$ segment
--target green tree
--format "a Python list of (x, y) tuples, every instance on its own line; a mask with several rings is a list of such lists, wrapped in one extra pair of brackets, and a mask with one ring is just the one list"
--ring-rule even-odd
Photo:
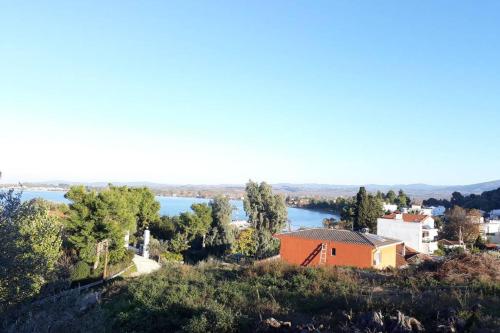
[(356, 202), (354, 206), (354, 214), (353, 225), (355, 230), (360, 230), (366, 228), (368, 228), (370, 232), (375, 233), (376, 231), (377, 218), (383, 215), (382, 202), (374, 196), (367, 194), (365, 187), (361, 187), (356, 197)]
[(163, 216), (158, 220), (150, 224), (150, 228), (152, 235), (160, 240), (166, 241), (168, 245), (168, 251), (176, 255), (185, 255), (187, 250), (197, 250), (196, 247), (204, 247), (205, 240), (212, 224), (212, 208), (207, 204), (204, 203), (200, 204), (193, 204), (191, 208), (193, 212), (186, 212), (182, 213), (178, 216)]
[(347, 226), (348, 224), (351, 227), (347, 229), (352, 229), (353, 222), (355, 217), (355, 201), (354, 199), (350, 197), (351, 198), (339, 198), (336, 200), (336, 204), (340, 213), (340, 220), (344, 222), (346, 222), (341, 225)]
[(462, 206), (462, 205), (464, 201), (464, 196), (459, 192), (453, 192), (452, 195), (450, 202), (450, 205), (453, 206)]
[(241, 254), (247, 256), (254, 256), (256, 251), (255, 232), (255, 228), (247, 228), (239, 232), (231, 249), (231, 252), (235, 254)]
[(62, 226), (59, 219), (55, 216), (49, 216), (49, 206), (43, 201), (32, 200), (21, 204), (20, 193), (16, 194), (12, 191), (0, 192), (0, 305), (0, 310), (8, 306), (25, 300), (38, 294), (43, 286), (51, 280), (56, 269), (57, 262), (60, 257), (62, 244), (61, 233)]
[(251, 224), (255, 228), (256, 248), (256, 256), (261, 257), (274, 250), (278, 243), (272, 239), (273, 234), (282, 231), (286, 224), (287, 220), (287, 210), (283, 196), (277, 194), (273, 194), (271, 186), (264, 182), (260, 184), (250, 181), (246, 185), (246, 195), (244, 201), (244, 208)]
[(389, 190), (386, 195), (385, 198), (390, 204), (394, 204), (396, 200), (396, 195), (394, 191), (393, 190)]
[(206, 236), (213, 222), (212, 211), (212, 206), (204, 203), (194, 204), (190, 207), (198, 218), (199, 222), (199, 233), (202, 238), (202, 247), (205, 248), (206, 244)]
[(137, 229), (141, 231), (149, 227), (149, 224), (159, 221), (160, 217), (159, 215), (160, 207), (160, 203), (156, 199), (153, 193), (150, 189), (143, 187), (145, 188), (134, 189), (132, 190), (136, 197), (132, 204), (136, 203), (138, 205), (137, 220)]
[(227, 197), (222, 196), (218, 196), (209, 202), (212, 213), (212, 223), (207, 238), (207, 247), (210, 253), (217, 254), (223, 254), (231, 248), (231, 245), (234, 241), (234, 233), (230, 225), (232, 218), (233, 207)]
[(395, 201), (395, 202), (398, 206), (399, 209), (404, 208), (408, 206), (410, 202), (409, 198), (407, 196), (402, 189), (400, 189), (397, 197)]
[(132, 189), (125, 186), (119, 187), (111, 185), (99, 192), (87, 190), (84, 186), (73, 186), (64, 196), (71, 201), (70, 208), (66, 224), (67, 237), (69, 246), (76, 251), (80, 259), (90, 264), (95, 260), (97, 243), (105, 239), (109, 239), (111, 243), (109, 249), (110, 263), (120, 262), (125, 256), (124, 240), (125, 232), (136, 233), (138, 223), (143, 229), (151, 222), (155, 222), (158, 218), (159, 204), (153, 203), (154, 195), (147, 189)]

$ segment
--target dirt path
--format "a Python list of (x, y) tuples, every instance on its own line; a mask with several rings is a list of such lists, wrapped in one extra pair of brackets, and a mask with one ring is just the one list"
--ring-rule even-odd
[(137, 255), (135, 255), (133, 259), (134, 264), (136, 265), (137, 271), (132, 274), (132, 276), (137, 276), (151, 273), (157, 270), (161, 267), (156, 261), (149, 259), (147, 259), (141, 256)]

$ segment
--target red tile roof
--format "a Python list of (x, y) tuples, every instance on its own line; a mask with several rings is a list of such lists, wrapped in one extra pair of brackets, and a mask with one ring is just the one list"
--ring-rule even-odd
[(446, 246), (459, 245), (461, 245), (461, 242), (456, 240), (454, 240), (442, 239), (438, 241), (438, 243)]
[[(402, 214), (403, 220), (403, 221), (408, 222), (412, 222), (419, 223), (426, 219), (428, 217), (427, 215), (415, 214)], [(396, 219), (396, 213), (393, 213), (383, 216), (384, 219)]]

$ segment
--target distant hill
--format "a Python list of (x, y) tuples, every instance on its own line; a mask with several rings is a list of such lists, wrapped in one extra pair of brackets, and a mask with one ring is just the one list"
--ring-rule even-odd
[(417, 184), (405, 184), (385, 185), (377, 184), (355, 185), (339, 185), (317, 184), (274, 184), (273, 188), (284, 192), (293, 193), (300, 196), (300, 193), (314, 193), (317, 195), (330, 195), (334, 196), (343, 195), (352, 195), (356, 194), (360, 186), (365, 186), (368, 192), (373, 192), (380, 191), (385, 192), (392, 190), (397, 191), (401, 189), (411, 196), (417, 198), (427, 198), (429, 197), (444, 198), (450, 197), (453, 192), (457, 191), (463, 194), (480, 194), (483, 192), (500, 188), (500, 180), (467, 185), (439, 185)]
[[(374, 192), (379, 191), (386, 192), (390, 190), (398, 191), (400, 188), (413, 198), (420, 199), (426, 199), (431, 197), (438, 198), (449, 198), (453, 192), (457, 191), (465, 195), (472, 194), (480, 194), (485, 191), (495, 190), (500, 187), (500, 180), (467, 185), (452, 185), (404, 184), (384, 185), (380, 184), (352, 185), (319, 184), (309, 183), (304, 184), (282, 183), (272, 184), (275, 191), (288, 195), (297, 196), (322, 196), (326, 197), (351, 196), (356, 194), (360, 186), (365, 186), (369, 192)], [(210, 197), (216, 194), (226, 194), (236, 198), (243, 196), (244, 192), (244, 184), (229, 184), (213, 185), (193, 184), (179, 185), (148, 182), (113, 182), (114, 185), (125, 185), (133, 187), (146, 186), (152, 189), (159, 194), (184, 196), (201, 196)], [(34, 182), (23, 184), (29, 187), (34, 186), (42, 187), (45, 186), (61, 186), (66, 187), (80, 182), (60, 181)], [(103, 187), (107, 185), (107, 182), (84, 183), (84, 185), (92, 187)]]

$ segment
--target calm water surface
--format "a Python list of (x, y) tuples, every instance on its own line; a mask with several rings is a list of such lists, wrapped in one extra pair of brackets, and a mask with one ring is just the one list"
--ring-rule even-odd
[[(321, 227), (323, 219), (333, 217), (338, 219), (337, 215), (321, 212), (295, 208), (288, 208), (288, 219), (290, 220), (292, 228), (296, 229), (300, 227)], [(169, 197), (157, 196), (156, 198), (160, 203), (160, 215), (177, 215), (183, 212), (190, 210), (190, 206), (194, 203), (208, 203), (210, 199), (178, 197)], [(35, 198), (42, 198), (51, 201), (69, 203), (70, 201), (64, 198), (65, 192), (55, 191), (24, 191), (22, 197), (23, 200), (29, 200)], [(243, 207), (243, 202), (240, 200), (231, 200), (231, 204), (235, 207), (233, 214), (233, 220), (247, 220)]]

